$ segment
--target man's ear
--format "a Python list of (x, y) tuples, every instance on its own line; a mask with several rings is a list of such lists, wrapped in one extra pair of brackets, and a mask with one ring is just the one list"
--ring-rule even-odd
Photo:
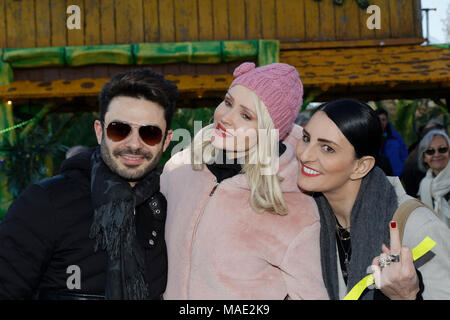
[(101, 123), (99, 120), (95, 120), (94, 124), (94, 128), (98, 143), (100, 145), (102, 140), (103, 130)]
[(169, 145), (172, 139), (173, 135), (173, 131), (170, 129), (169, 129), (166, 134), (166, 135), (163, 147), (163, 152), (165, 152)]
[(355, 180), (361, 179), (365, 177), (375, 165), (375, 158), (371, 156), (364, 156), (361, 158), (356, 160), (354, 171), (350, 177), (350, 179)]

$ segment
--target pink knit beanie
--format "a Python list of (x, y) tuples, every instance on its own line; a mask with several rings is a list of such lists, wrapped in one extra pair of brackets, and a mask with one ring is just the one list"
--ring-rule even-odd
[(275, 63), (255, 68), (255, 63), (245, 62), (235, 69), (233, 75), (235, 79), (230, 86), (230, 88), (237, 85), (241, 85), (253, 91), (265, 104), (275, 126), (279, 131), (279, 139), (282, 140), (290, 131), (302, 105), (303, 86), (298, 73), (294, 67), (283, 63)]

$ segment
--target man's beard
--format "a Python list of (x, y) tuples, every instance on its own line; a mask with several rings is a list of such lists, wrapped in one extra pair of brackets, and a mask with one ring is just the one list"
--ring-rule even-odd
[[(113, 172), (119, 176), (123, 179), (129, 182), (137, 182), (141, 180), (148, 174), (155, 169), (159, 162), (162, 156), (163, 151), (161, 147), (155, 157), (151, 152), (146, 152), (140, 149), (134, 150), (128, 148), (122, 149), (115, 149), (112, 153), (106, 143), (105, 139), (102, 139), (101, 146), (100, 145), (102, 159), (112, 172)], [(150, 162), (142, 168), (138, 170), (134, 170), (133, 168), (121, 168), (117, 162), (119, 162), (115, 158), (123, 154), (138, 155), (143, 156), (145, 160)]]

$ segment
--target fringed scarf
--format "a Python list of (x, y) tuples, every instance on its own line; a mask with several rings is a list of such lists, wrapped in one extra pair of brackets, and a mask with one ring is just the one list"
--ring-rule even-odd
[(135, 208), (141, 204), (159, 190), (159, 174), (154, 170), (132, 188), (129, 183), (110, 170), (101, 158), (100, 150), (98, 147), (91, 156), (91, 190), (94, 213), (94, 219), (90, 231), (90, 238), (96, 240), (95, 252), (99, 247), (107, 252), (108, 258), (105, 293), (106, 299), (118, 299), (122, 300), (133, 299), (148, 299), (148, 285), (144, 277), (145, 262), (143, 248), (139, 245), (136, 234), (135, 217)]

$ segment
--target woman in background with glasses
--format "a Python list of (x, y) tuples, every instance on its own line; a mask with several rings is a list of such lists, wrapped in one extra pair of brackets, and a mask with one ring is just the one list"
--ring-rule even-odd
[(450, 169), (449, 160), (450, 154), (449, 150), (450, 140), (447, 134), (441, 130), (432, 130), (424, 136), (419, 145), (418, 152), (419, 157), (418, 162), (419, 167), (422, 171), (426, 171), (426, 176), (422, 179), (419, 190), (420, 199), (435, 210), (448, 227), (450, 227)]

